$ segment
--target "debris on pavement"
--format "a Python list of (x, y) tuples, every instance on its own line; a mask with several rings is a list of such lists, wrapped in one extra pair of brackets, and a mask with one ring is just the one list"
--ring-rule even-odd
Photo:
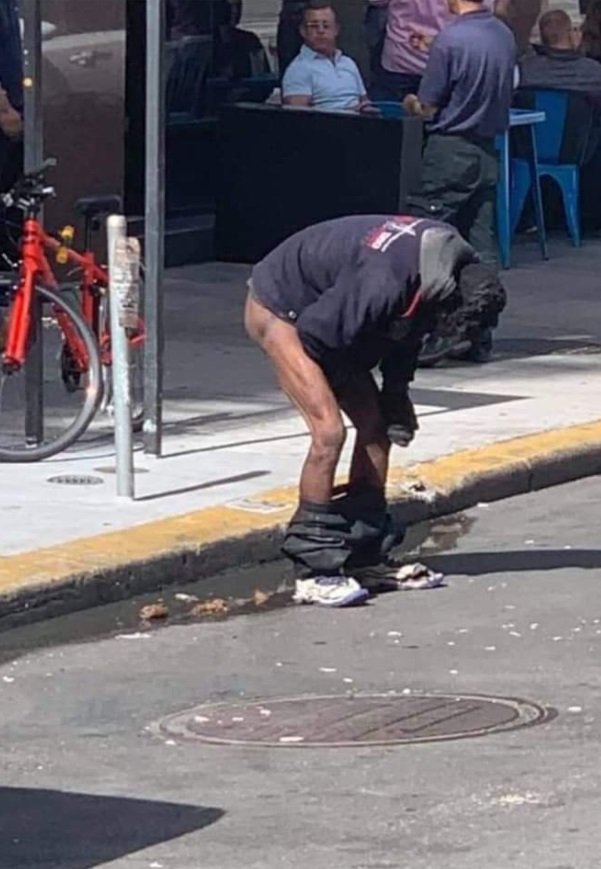
[(263, 591), (259, 589), (255, 589), (252, 599), (255, 606), (259, 607), (263, 605), (268, 602), (272, 595)]
[(186, 593), (179, 592), (174, 595), (175, 599), (179, 601), (186, 602), (195, 602), (200, 599), (195, 595)]
[(405, 564), (398, 568), (395, 578), (398, 581), (400, 590), (425, 590), (439, 588), (444, 582), (445, 578), (443, 574), (432, 570), (422, 563), (417, 562), (412, 564)]
[(220, 598), (214, 598), (209, 600), (198, 602), (192, 609), (190, 615), (195, 616), (220, 615), (226, 615), (229, 611), (229, 607), (227, 602)]
[(139, 617), (141, 621), (149, 621), (166, 619), (169, 614), (169, 609), (163, 602), (158, 602), (153, 604), (149, 604), (142, 607), (139, 612)]
[(527, 792), (523, 794), (513, 793), (503, 795), (496, 800), (498, 805), (506, 807), (513, 807), (527, 805), (536, 805), (540, 804), (540, 797), (531, 792)]

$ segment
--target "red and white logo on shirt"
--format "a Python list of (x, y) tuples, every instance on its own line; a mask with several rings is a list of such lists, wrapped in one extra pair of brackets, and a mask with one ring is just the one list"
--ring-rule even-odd
[(365, 240), (365, 244), (371, 249), (381, 252), (386, 252), (390, 247), (393, 244), (401, 238), (407, 236), (416, 237), (416, 227), (423, 221), (410, 216), (398, 216), (388, 220), (382, 225), (371, 231)]

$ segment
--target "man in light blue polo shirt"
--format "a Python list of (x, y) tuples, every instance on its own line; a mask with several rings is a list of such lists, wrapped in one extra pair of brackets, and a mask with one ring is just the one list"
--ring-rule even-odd
[(301, 28), (304, 44), (299, 54), (287, 68), (282, 82), (283, 104), (289, 106), (309, 107), (323, 111), (358, 111), (369, 105), (365, 87), (359, 69), (354, 61), (336, 48), (339, 27), (334, 10), (326, 0), (311, 0), (304, 13)]

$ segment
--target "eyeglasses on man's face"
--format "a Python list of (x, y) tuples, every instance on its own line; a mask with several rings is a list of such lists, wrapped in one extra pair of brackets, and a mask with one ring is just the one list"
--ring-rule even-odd
[(309, 22), (305, 24), (305, 28), (309, 31), (327, 31), (334, 30), (336, 26), (335, 23), (324, 21), (320, 21), (316, 22)]

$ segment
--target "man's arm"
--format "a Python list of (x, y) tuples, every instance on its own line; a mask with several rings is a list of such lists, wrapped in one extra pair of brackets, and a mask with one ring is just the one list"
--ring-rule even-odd
[(357, 86), (359, 95), (359, 99), (357, 109), (359, 112), (365, 111), (369, 112), (372, 108), (371, 102), (367, 94), (367, 91), (360, 70), (353, 60), (355, 79), (356, 77)]
[(391, 343), (380, 364), (380, 370), (382, 374), (382, 385), (380, 402), (382, 413), (387, 429), (390, 441), (398, 446), (405, 447), (409, 446), (419, 428), (418, 420), (409, 393), (409, 385), (413, 381), (417, 367), (423, 338), (424, 329), (416, 322), (406, 339), (402, 341)]
[(286, 70), (282, 83), (283, 104), (289, 106), (298, 106), (309, 107), (313, 105), (313, 91), (310, 73), (303, 65), (293, 62)]
[(436, 38), (432, 45), (426, 69), (417, 95), (409, 95), (404, 101), (403, 105), (408, 112), (426, 119), (431, 119), (443, 107), (447, 104), (450, 96), (451, 83), (450, 68), (450, 52), (443, 33)]
[(7, 137), (11, 139), (17, 138), (21, 135), (23, 128), (23, 124), (21, 116), (17, 110), (13, 107), (4, 89), (0, 86), (0, 128)]

